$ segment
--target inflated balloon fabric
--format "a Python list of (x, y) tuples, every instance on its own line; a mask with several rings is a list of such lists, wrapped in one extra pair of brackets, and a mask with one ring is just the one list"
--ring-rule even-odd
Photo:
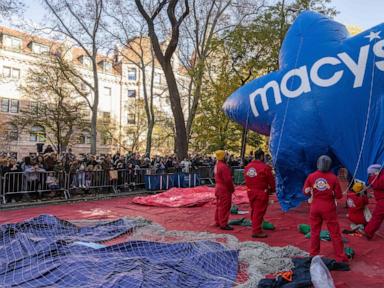
[(319, 156), (325, 154), (331, 156), (334, 168), (341, 164), (347, 168), (352, 176), (362, 180), (367, 178), (367, 167), (373, 163), (384, 163), (384, 104), (383, 100), (384, 90), (384, 23), (350, 38), (345, 26), (322, 15), (312, 12), (303, 12), (296, 20), (288, 31), (280, 52), (280, 69), (250, 82), (235, 91), (225, 102), (223, 108), (228, 117), (248, 128), (259, 133), (270, 136), (270, 148), (276, 173), (278, 199), (284, 211), (298, 205), (306, 198), (301, 191), (303, 183), (307, 175), (316, 169), (316, 161)]

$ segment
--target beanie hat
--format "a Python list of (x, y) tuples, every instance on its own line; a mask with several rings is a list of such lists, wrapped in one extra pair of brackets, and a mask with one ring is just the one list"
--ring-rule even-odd
[(355, 181), (355, 182), (352, 187), (352, 190), (357, 193), (359, 193), (364, 189), (364, 185), (363, 183), (359, 181)]
[(219, 150), (215, 152), (216, 158), (219, 162), (220, 161), (224, 160), (225, 156), (225, 151), (221, 150)]

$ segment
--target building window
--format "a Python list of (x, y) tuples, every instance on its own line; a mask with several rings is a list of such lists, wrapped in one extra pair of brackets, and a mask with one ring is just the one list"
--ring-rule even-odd
[(136, 96), (136, 90), (128, 90), (128, 97), (131, 98), (135, 98)]
[(89, 144), (91, 143), (91, 139), (90, 134), (88, 131), (83, 131), (79, 138), (79, 144)]
[(137, 77), (136, 68), (128, 68), (128, 80), (135, 81), (137, 80)]
[(30, 137), (30, 141), (37, 142), (45, 142), (45, 131), (43, 127), (39, 126), (34, 126), (31, 128)]
[(12, 79), (20, 79), (20, 69), (12, 68)]
[(7, 66), (3, 66), (3, 77), (5, 78), (20, 79), (20, 69), (16, 68), (9, 67)]
[(161, 80), (162, 76), (161, 78), (161, 73), (159, 73), (155, 72), (154, 75), (154, 83), (157, 84), (161, 84), (162, 81)]
[(11, 78), (12, 72), (10, 71), (12, 71), (11, 67), (3, 66), (3, 77), (6, 78)]
[(44, 112), (44, 108), (43, 103), (35, 102), (36, 101), (31, 101), (30, 104), (30, 111), (35, 114), (40, 114)]
[(80, 61), (83, 65), (84, 66), (88, 68), (90, 68), (92, 64), (91, 58), (88, 56), (82, 55), (84, 56), (80, 56)]
[(136, 124), (136, 118), (134, 113), (129, 113), (127, 116), (127, 123), (130, 124)]
[(9, 112), (9, 102), (10, 102), (8, 98), (1, 98), (1, 112)]
[(19, 100), (14, 99), (2, 98), (1, 99), (1, 112), (5, 112), (18, 113), (19, 111)]
[(32, 101), (30, 103), (30, 111), (33, 113), (38, 114), (38, 102)]
[(8, 140), (11, 141), (17, 141), (18, 139), (18, 130), (16, 126), (14, 125), (10, 125), (8, 132)]
[(32, 41), (31, 48), (32, 52), (36, 54), (48, 54), (49, 52), (49, 48), (48, 46), (33, 42)]
[(18, 113), (19, 111), (19, 100), (13, 99), (11, 99), (10, 106), (10, 112), (13, 113)]
[(100, 62), (100, 64), (104, 73), (108, 72), (109, 73), (113, 72), (112, 71), (112, 63), (111, 63), (107, 61), (104, 60)]
[(109, 97), (112, 95), (112, 89), (109, 87), (104, 87), (104, 96)]
[(19, 38), (8, 35), (3, 35), (3, 43), (4, 47), (9, 49), (16, 50), (20, 50), (22, 45), (22, 40)]
[(108, 62), (105, 62), (104, 66), (104, 70), (107, 72), (112, 72), (112, 63)]
[(103, 123), (110, 123), (111, 119), (111, 113), (109, 112), (102, 112), (102, 119)]

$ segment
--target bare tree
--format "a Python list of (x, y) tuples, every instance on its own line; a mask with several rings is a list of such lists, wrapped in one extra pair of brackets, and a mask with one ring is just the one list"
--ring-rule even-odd
[[(73, 140), (73, 136), (87, 125), (84, 112), (86, 105), (84, 101), (78, 94), (69, 81), (63, 76), (62, 65), (58, 63), (65, 61), (54, 56), (48, 56), (41, 59), (33, 67), (29, 69), (25, 84), (20, 87), (22, 93), (31, 103), (31, 105), (26, 105), (10, 122), (21, 130), (25, 130), (30, 131), (31, 127), (35, 126), (44, 129), (46, 137), (56, 149), (59, 153), (65, 150), (69, 143)], [(71, 78), (72, 83), (78, 80), (75, 78)]]
[(187, 132), (189, 139), (191, 136), (193, 123), (197, 110), (201, 96), (203, 87), (203, 81), (206, 76), (207, 62), (208, 57), (216, 50), (215, 45), (215, 41), (224, 37), (225, 31), (230, 30), (253, 18), (264, 5), (264, 0), (249, 1), (247, 0), (213, 0), (209, 1), (199, 0), (192, 0), (191, 8), (191, 17), (187, 18), (182, 28), (182, 36), (183, 48), (187, 47), (187, 49), (181, 49), (183, 55), (182, 60), (184, 66), (189, 72), (193, 88), (190, 89), (187, 128)]
[(13, 14), (22, 12), (22, 10), (24, 7), (23, 3), (21, 1), (15, 0), (0, 0), (0, 16), (4, 17), (8, 17)]
[[(92, 112), (91, 121), (91, 153), (95, 155), (97, 146), (97, 118), (100, 92), (99, 88), (98, 65), (97, 61), (99, 51), (103, 46), (103, 41), (100, 28), (104, 9), (104, 0), (89, 0), (85, 1), (67, 0), (43, 0), (48, 9), (54, 17), (55, 23), (53, 30), (61, 33), (74, 41), (76, 45), (82, 49), (90, 63), (92, 77), (91, 81), (81, 73), (74, 73), (74, 70), (65, 70), (73, 75), (64, 74), (65, 77), (69, 78), (72, 76), (76, 77), (91, 90), (93, 99), (81, 93), (84, 97)], [(76, 86), (76, 90), (81, 91), (80, 87)]]
[(219, 25), (219, 21), (224, 21), (224, 19), (220, 19), (233, 0), (213, 0), (209, 1), (197, 0), (192, 0), (192, 11), (191, 16), (186, 21), (186, 25), (183, 26), (183, 33), (186, 40), (191, 42), (193, 49), (192, 53), (187, 53), (184, 65), (189, 71), (193, 85), (192, 94), (192, 102), (189, 106), (187, 125), (187, 135), (189, 140), (191, 133), (192, 125), (201, 95), (202, 83), (205, 72), (207, 58), (212, 49), (211, 43)]
[[(121, 55), (122, 60), (135, 65), (141, 73), (140, 82), (143, 89), (143, 96), (144, 104), (134, 106), (134, 108), (144, 108), (147, 122), (146, 141), (146, 154), (150, 155), (152, 146), (152, 136), (156, 118), (154, 110), (154, 78), (155, 72), (156, 60), (150, 39), (147, 35), (146, 23), (142, 16), (137, 14), (132, 8), (130, 1), (110, 0), (106, 13), (110, 21), (111, 25), (104, 27), (105, 31), (112, 36), (112, 40), (118, 43), (120, 47), (117, 52), (120, 57)], [(141, 121), (140, 125), (144, 125)]]
[(135, 152), (139, 152), (139, 151), (142, 146), (143, 142), (143, 137), (142, 137), (145, 133), (147, 129), (145, 129), (146, 121), (145, 109), (144, 108), (145, 104), (143, 100), (138, 98), (135, 102), (130, 105), (129, 109), (135, 111), (135, 119), (134, 124), (130, 125), (127, 129), (127, 133), (131, 136), (130, 139), (131, 141), (130, 145), (130, 149), (129, 151)]
[[(148, 25), (148, 34), (151, 39), (154, 53), (162, 68), (166, 79), (169, 92), (169, 97), (175, 124), (175, 147), (176, 153), (179, 159), (187, 157), (188, 153), (188, 141), (185, 120), (182, 107), (180, 94), (172, 65), (172, 58), (177, 48), (179, 42), (180, 26), (189, 13), (189, 5), (188, 0), (184, 0), (184, 5), (178, 0), (162, 0), (158, 2), (154, 9), (145, 8), (141, 0), (135, 0), (136, 6)], [(155, 20), (163, 10), (165, 7), (168, 20), (171, 27), (171, 32), (170, 39), (168, 39), (167, 44), (161, 45), (158, 33), (155, 26)], [(182, 14), (179, 16), (176, 14)]]

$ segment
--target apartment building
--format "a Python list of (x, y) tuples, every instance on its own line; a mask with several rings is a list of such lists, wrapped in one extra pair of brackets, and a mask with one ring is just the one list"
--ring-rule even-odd
[[(17, 154), (19, 159), (32, 153), (36, 153), (38, 143), (49, 144), (46, 136), (44, 127), (32, 127), (27, 131), (18, 131), (17, 127), (9, 123), (13, 116), (20, 112), (23, 107), (34, 105), (29, 96), (22, 93), (18, 87), (24, 83), (30, 69), (45, 55), (50, 53), (58, 47), (63, 46), (68, 47), (66, 56), (77, 68), (85, 79), (92, 80), (91, 62), (82, 49), (77, 47), (72, 47), (74, 43), (61, 43), (57, 42), (5, 27), (0, 27), (0, 121), (2, 128), (3, 140), (0, 141), (0, 151)], [(102, 137), (102, 133), (98, 133), (97, 153), (106, 154), (113, 153), (125, 147), (130, 147), (132, 140), (129, 127), (135, 125), (139, 112), (134, 104), (141, 98), (142, 100), (145, 86), (149, 92), (151, 81), (147, 81), (146, 87), (143, 83), (143, 74), (138, 65), (140, 60), (133, 49), (138, 45), (138, 38), (131, 40), (137, 44), (120, 49), (115, 49), (114, 55), (108, 56), (102, 55), (98, 57), (99, 96), (98, 117), (102, 122), (112, 126), (116, 137), (109, 139)], [(159, 64), (155, 60), (155, 66), (147, 65), (145, 69), (146, 77), (150, 78), (153, 70), (153, 83), (154, 105), (165, 117), (171, 117), (171, 111), (165, 77)], [(88, 153), (90, 149), (90, 135), (86, 128), (84, 131), (79, 131), (79, 135), (71, 144), (72, 150), (76, 153)], [(183, 99), (183, 107), (187, 110), (187, 86), (188, 79), (177, 58), (173, 64), (175, 68), (177, 79)], [(145, 63), (151, 63), (150, 43), (148, 39), (142, 38), (139, 43), (143, 46)], [(146, 137), (144, 133), (139, 137)], [(83, 90), (87, 89), (84, 84)]]

